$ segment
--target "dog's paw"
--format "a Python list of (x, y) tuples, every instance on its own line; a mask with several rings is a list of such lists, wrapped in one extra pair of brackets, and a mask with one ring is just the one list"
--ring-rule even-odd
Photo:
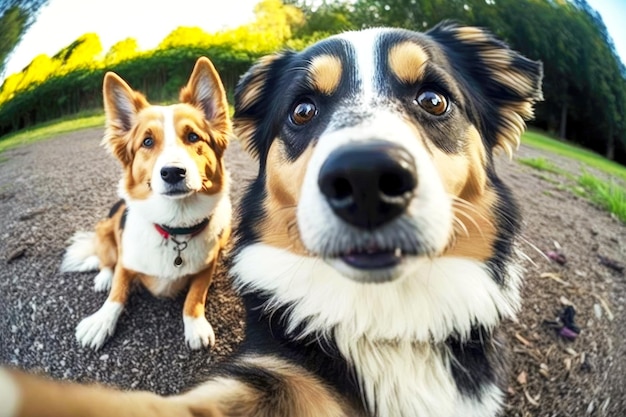
[(199, 349), (203, 347), (212, 346), (215, 344), (215, 335), (212, 327), (205, 317), (201, 316), (196, 318), (189, 316), (183, 316), (184, 325), (185, 339), (188, 346), (192, 349)]
[(75, 335), (79, 343), (84, 347), (89, 347), (97, 351), (103, 345), (107, 337), (113, 334), (118, 319), (123, 309), (122, 303), (106, 301), (98, 311), (82, 320), (77, 326)]
[(101, 292), (108, 291), (111, 287), (113, 275), (113, 270), (110, 268), (104, 268), (94, 277), (94, 290), (97, 292)]

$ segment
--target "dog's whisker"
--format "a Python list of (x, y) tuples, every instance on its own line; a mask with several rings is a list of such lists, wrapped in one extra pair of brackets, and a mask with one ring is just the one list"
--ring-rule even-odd
[(476, 205), (468, 201), (457, 196), (454, 196), (453, 201), (453, 210), (459, 205), (471, 211), (490, 224), (493, 224), (492, 220), (480, 210), (476, 206)]
[[(521, 242), (525, 243), (527, 245), (537, 253), (544, 259), (548, 261), (550, 261), (550, 259), (545, 253), (529, 240), (522, 234), (521, 233), (518, 237), (520, 241)], [(535, 264), (531, 259), (529, 256), (528, 259), (534, 264)]]
[[(466, 226), (464, 222), (457, 216), (460, 216), (466, 219), (470, 222), (478, 232), (483, 240), (486, 239), (486, 238), (483, 231), (481, 227), (475, 219), (469, 214), (461, 210), (455, 210), (455, 218), (459, 220), (464, 226)], [(468, 232), (468, 237), (470, 237), (469, 234)]]
[(454, 225), (455, 230), (458, 232), (463, 232), (464, 236), (469, 238), (470, 236), (469, 232), (464, 222), (459, 219), (456, 215), (453, 219)]

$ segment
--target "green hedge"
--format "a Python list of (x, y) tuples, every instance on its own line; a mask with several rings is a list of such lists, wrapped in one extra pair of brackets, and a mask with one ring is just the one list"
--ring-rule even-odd
[(180, 47), (172, 49), (153, 51), (106, 68), (78, 69), (63, 75), (54, 76), (17, 94), (0, 107), (0, 136), (43, 122), (83, 111), (102, 107), (102, 81), (105, 72), (109, 70), (115, 71), (135, 89), (143, 92), (151, 102), (159, 102), (175, 100), (181, 87), (185, 84), (198, 57), (207, 56), (212, 61), (221, 76), (230, 97), (239, 78), (252, 64), (259, 57), (244, 51), (223, 47)]

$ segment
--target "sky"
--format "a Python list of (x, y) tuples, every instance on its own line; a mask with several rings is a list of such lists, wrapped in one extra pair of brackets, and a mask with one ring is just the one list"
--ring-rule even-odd
[[(49, 0), (48, 4), (41, 9), (38, 18), (15, 49), (6, 66), (5, 76), (19, 72), (31, 62), (33, 58), (42, 53), (52, 56), (85, 33), (96, 32), (99, 36), (105, 52), (115, 43), (129, 37), (136, 38), (142, 51), (156, 47), (171, 31), (180, 26), (197, 26), (209, 33), (239, 26), (254, 20), (253, 7), (260, 0), (176, 0), (165, 2), (150, 0)], [(587, 0), (591, 7), (600, 13), (615, 44), (616, 49), (623, 62), (626, 63), (626, 0)]]
[(617, 52), (620, 57), (622, 62), (626, 65), (626, 0), (587, 0), (588, 4), (594, 9), (599, 12), (610, 35), (614, 43)]
[(254, 20), (253, 8), (260, 0), (175, 0), (169, 1), (147, 0), (49, 0), (48, 4), (42, 7), (36, 20), (13, 52), (6, 66), (5, 76), (21, 71), (38, 55), (43, 53), (52, 56), (84, 34), (92, 31), (98, 34), (105, 53), (114, 44), (129, 37), (135, 38), (141, 50), (148, 50), (157, 46), (171, 31), (180, 26), (200, 27), (208, 33), (239, 26)]

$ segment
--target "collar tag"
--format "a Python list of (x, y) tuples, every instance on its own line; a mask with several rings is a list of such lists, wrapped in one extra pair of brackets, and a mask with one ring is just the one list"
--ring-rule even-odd
[[(175, 245), (173, 249), (178, 252), (174, 260), (174, 266), (178, 268), (182, 266), (184, 262), (180, 254), (187, 248), (189, 240), (204, 230), (207, 226), (211, 218), (205, 218), (202, 222), (190, 227), (182, 227), (176, 228), (158, 224), (154, 224), (156, 230), (166, 241), (171, 240)], [(186, 241), (178, 240), (173, 236), (178, 236), (180, 235), (184, 236), (186, 235), (190, 237)]]

